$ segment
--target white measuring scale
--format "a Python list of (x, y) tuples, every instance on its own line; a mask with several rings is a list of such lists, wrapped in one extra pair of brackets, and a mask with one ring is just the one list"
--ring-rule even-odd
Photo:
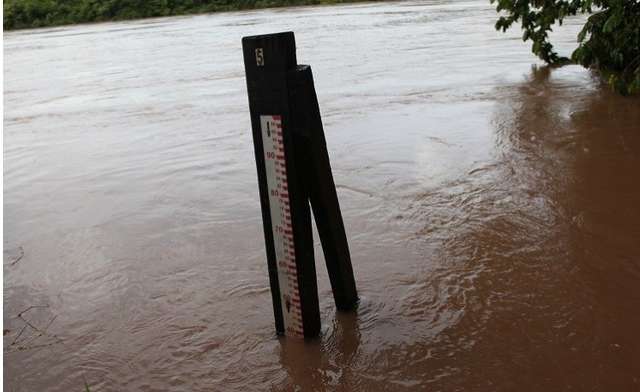
[(278, 115), (261, 115), (260, 120), (264, 153), (272, 230), (276, 257), (278, 281), (283, 318), (286, 335), (303, 337), (303, 328), (297, 272), (289, 196), (284, 144), (282, 132), (282, 118)]

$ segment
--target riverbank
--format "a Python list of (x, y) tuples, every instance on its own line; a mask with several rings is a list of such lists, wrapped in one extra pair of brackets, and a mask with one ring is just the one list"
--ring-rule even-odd
[(293, 6), (335, 4), (373, 1), (371, 0), (205, 0), (200, 1), (186, 0), (156, 0), (141, 2), (134, 0), (110, 0), (99, 2), (88, 0), (8, 0), (3, 3), (4, 18), (3, 24), (4, 30), (13, 30), (30, 28), (49, 27), (85, 23), (141, 19), (155, 17), (195, 14)]

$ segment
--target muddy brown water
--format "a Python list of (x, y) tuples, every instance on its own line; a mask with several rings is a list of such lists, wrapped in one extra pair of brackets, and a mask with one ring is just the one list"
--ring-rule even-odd
[[(4, 388), (9, 391), (81, 391), (85, 380), (96, 391), (428, 390), (433, 391), (639, 391), (640, 379), (640, 100), (612, 95), (593, 74), (579, 67), (544, 68), (530, 53), (517, 30), (503, 35), (492, 30), (496, 12), (484, 1), (424, 1), (281, 9), (90, 25), (5, 33), (4, 43)], [(316, 249), (323, 328), (321, 338), (307, 343), (276, 338), (274, 332), (240, 45), (241, 36), (285, 30), (296, 31), (300, 61), (313, 67), (361, 300), (357, 314), (336, 314), (320, 249)], [(583, 19), (574, 19), (553, 35), (561, 52), (569, 54)]]

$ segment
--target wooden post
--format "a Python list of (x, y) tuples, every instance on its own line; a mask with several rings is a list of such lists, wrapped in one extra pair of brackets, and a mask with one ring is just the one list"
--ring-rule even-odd
[(310, 199), (322, 244), (337, 308), (341, 310), (353, 309), (357, 303), (357, 296), (347, 241), (332, 176), (310, 67), (297, 65), (293, 32), (243, 37), (243, 50), (262, 213), (269, 274), (277, 333), (292, 336), (314, 337), (320, 333), (320, 320), (309, 201)]
[(331, 169), (311, 68), (306, 65), (300, 65), (289, 77), (289, 88), (295, 137), (296, 157), (304, 177), (302, 181), (309, 196), (322, 246), (336, 306), (340, 310), (350, 310), (356, 307), (358, 299), (348, 244)]
[(295, 44), (294, 36), (291, 32), (243, 38), (243, 50), (255, 153), (259, 184), (267, 258), (277, 333), (293, 336), (314, 337), (320, 332), (320, 321), (309, 205), (305, 189), (299, 186), (294, 150), (290, 110), (288, 97), (287, 72), (296, 67)]

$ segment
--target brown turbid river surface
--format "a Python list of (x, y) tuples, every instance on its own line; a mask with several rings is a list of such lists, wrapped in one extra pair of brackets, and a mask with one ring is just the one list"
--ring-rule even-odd
[[(548, 69), (536, 60), (517, 29), (504, 35), (493, 30), (496, 13), (486, 0), (440, 0), (264, 10), (8, 32), (4, 38), (4, 390), (9, 391), (82, 391), (86, 382), (97, 391), (640, 391), (640, 100), (612, 94), (593, 73), (577, 66)], [(336, 313), (318, 239), (316, 244), (322, 329), (320, 339), (304, 342), (275, 336), (241, 49), (241, 36), (295, 30), (299, 62), (312, 65), (361, 301), (356, 313)], [(584, 18), (569, 19), (552, 37), (561, 54), (569, 55)]]

